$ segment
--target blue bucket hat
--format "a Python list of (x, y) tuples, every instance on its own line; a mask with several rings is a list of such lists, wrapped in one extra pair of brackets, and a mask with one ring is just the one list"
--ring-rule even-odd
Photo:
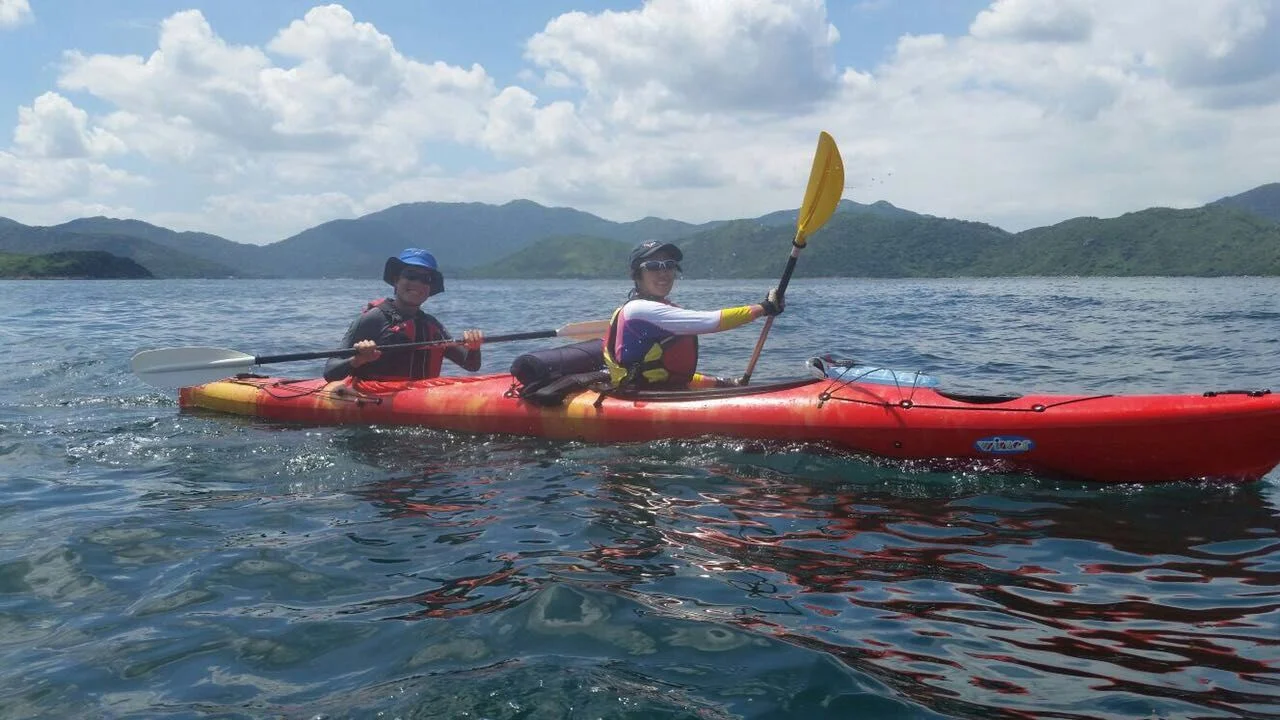
[(384, 281), (394, 286), (405, 266), (416, 266), (428, 271), (433, 277), (429, 297), (444, 291), (444, 280), (434, 256), (424, 249), (416, 248), (409, 248), (402, 251), (399, 255), (388, 258), (384, 267)]

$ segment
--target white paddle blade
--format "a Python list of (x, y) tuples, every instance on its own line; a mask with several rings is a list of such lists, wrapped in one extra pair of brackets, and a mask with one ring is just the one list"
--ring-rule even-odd
[(609, 321), (601, 320), (597, 321), (586, 321), (568, 324), (558, 329), (555, 334), (559, 337), (566, 337), (581, 340), (601, 339), (607, 334), (609, 327)]
[(255, 363), (254, 356), (232, 350), (209, 347), (180, 347), (141, 351), (132, 357), (130, 363), (134, 374), (147, 383), (158, 387), (173, 388), (203, 384), (224, 378), (251, 369)]

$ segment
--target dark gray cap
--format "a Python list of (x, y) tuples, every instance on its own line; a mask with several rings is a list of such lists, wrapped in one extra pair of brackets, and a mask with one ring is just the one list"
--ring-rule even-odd
[(633, 271), (637, 268), (640, 262), (664, 249), (670, 249), (673, 257), (676, 261), (682, 261), (683, 255), (680, 249), (673, 243), (657, 240), (647, 240), (635, 247), (630, 254), (630, 266)]

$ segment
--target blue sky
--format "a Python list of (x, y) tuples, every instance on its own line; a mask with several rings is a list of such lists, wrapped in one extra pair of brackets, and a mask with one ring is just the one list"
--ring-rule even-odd
[(468, 2), (369, 0), (347, 2), (0, 0), (0, 215), (30, 224), (52, 224), (87, 215), (133, 217), (176, 229), (212, 232), (240, 242), (270, 243), (322, 222), (419, 200), (501, 202), (519, 198), (582, 209), (616, 221), (655, 215), (693, 221), (758, 215), (799, 204), (818, 130), (832, 132), (846, 160), (847, 197), (864, 203), (884, 199), (914, 211), (989, 222), (1015, 231), (1083, 215), (1108, 216), (1155, 205), (1190, 207), (1280, 178), (1280, 0), (993, 0), (777, 0), (606, 2), (472, 0)]

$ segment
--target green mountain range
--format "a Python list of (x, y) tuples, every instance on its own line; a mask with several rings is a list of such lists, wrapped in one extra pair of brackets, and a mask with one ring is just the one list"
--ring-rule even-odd
[(1234, 196), (1223, 198), (1211, 204), (1238, 208), (1280, 223), (1280, 183), (1270, 183)]
[[(409, 246), (430, 248), (447, 274), (457, 277), (624, 278), (627, 253), (639, 240), (655, 238), (677, 241), (685, 253), (685, 274), (690, 277), (721, 278), (776, 277), (787, 258), (798, 210), (777, 211), (756, 218), (693, 224), (654, 217), (618, 224), (572, 208), (549, 208), (524, 199), (500, 205), (426, 202), (399, 205), (355, 219), (333, 220), (267, 246), (247, 245), (206, 233), (178, 232), (136, 220), (86, 217), (52, 227), (33, 227), (0, 217), (0, 253), (41, 254), (68, 251), (98, 251), (133, 260), (157, 277), (330, 277), (379, 278), (386, 258)], [(1015, 233), (982, 223), (923, 215), (882, 202), (866, 205), (844, 199), (829, 223), (811, 237), (796, 276), (910, 277), (1059, 275), (1168, 275), (1177, 276), (1280, 275), (1280, 183), (1272, 183), (1192, 209), (1151, 208), (1109, 219), (1081, 218)]]

